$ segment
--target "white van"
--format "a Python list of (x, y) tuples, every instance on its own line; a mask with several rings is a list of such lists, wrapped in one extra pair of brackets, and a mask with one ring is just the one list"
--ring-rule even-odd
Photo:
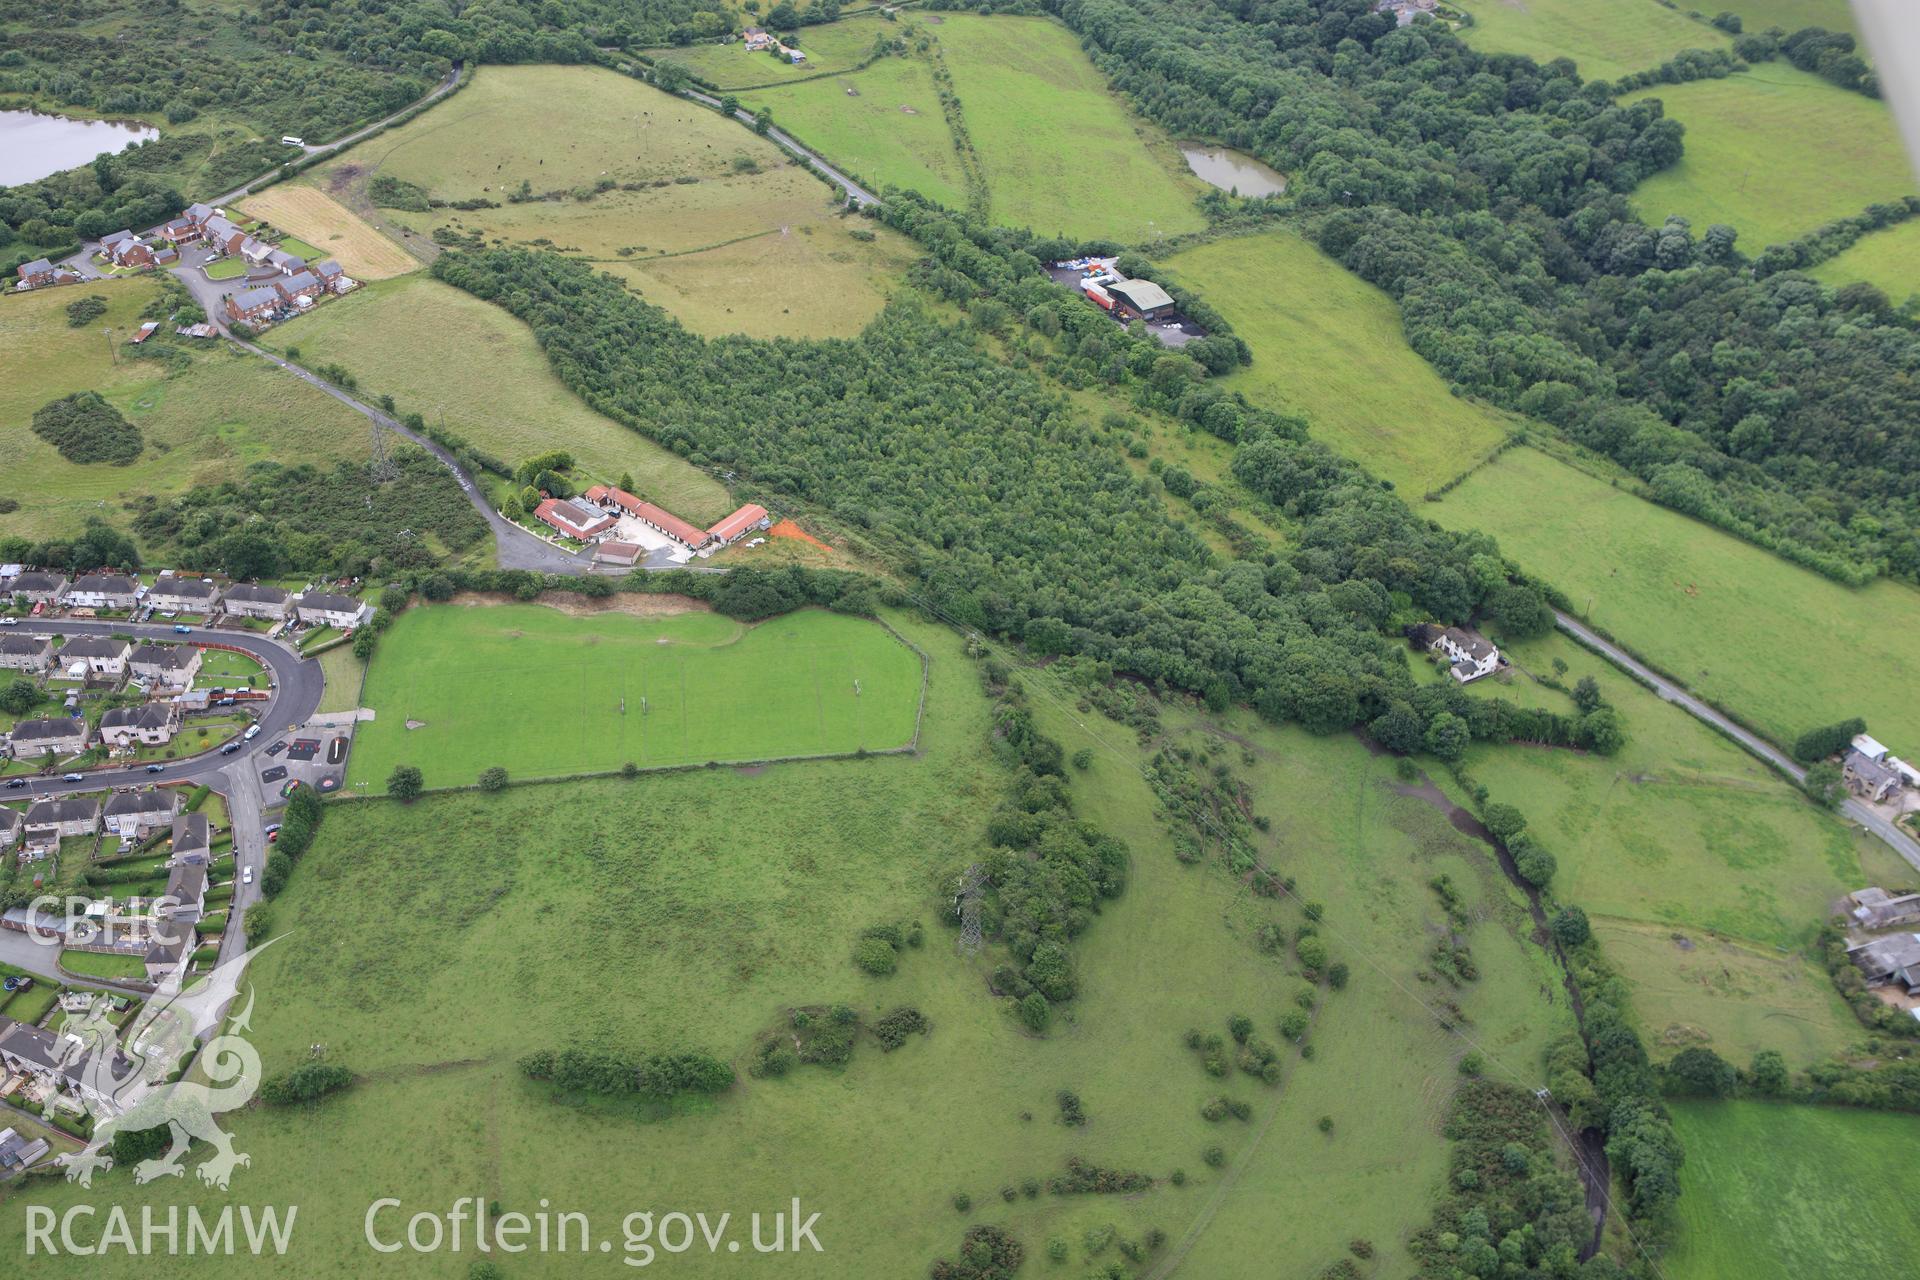
[(280, 140), (282, 145), (301, 147), (305, 145), (301, 138), (289, 135), (285, 135)]

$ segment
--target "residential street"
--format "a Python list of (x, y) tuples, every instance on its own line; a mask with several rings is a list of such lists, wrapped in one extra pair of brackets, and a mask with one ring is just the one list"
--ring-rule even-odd
[[(1659, 697), (1718, 729), (1798, 783), (1804, 781), (1806, 769), (1754, 732), (1747, 730), (1667, 678), (1656, 673), (1612, 643), (1604, 639), (1571, 616), (1555, 610), (1559, 627), (1651, 686)], [(1850, 795), (1843, 801), (1841, 812), (1887, 844), (1916, 870), (1920, 870), (1920, 844), (1870, 809), (1865, 803)]]

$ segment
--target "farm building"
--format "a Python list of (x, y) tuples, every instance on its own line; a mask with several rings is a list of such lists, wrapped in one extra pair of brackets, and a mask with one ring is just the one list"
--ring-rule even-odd
[(52, 661), (51, 637), (32, 635), (7, 635), (0, 638), (0, 670), (15, 670), (38, 674), (45, 671)]
[(635, 518), (645, 525), (690, 549), (697, 550), (708, 544), (712, 535), (658, 507), (620, 489), (604, 485), (594, 485), (585, 492), (585, 498), (609, 513), (618, 513)]
[(595, 548), (593, 560), (597, 564), (607, 564), (619, 567), (632, 567), (644, 557), (646, 549), (636, 544), (610, 540), (599, 543)]
[(753, 531), (766, 528), (770, 522), (769, 515), (765, 508), (749, 502), (710, 528), (707, 532), (719, 545), (726, 545)]
[(145, 600), (146, 605), (154, 610), (206, 614), (212, 612), (219, 596), (219, 590), (211, 580), (181, 577), (173, 574), (161, 574), (148, 590)]
[(1910, 994), (1920, 994), (1920, 934), (1898, 934), (1853, 945), (1848, 948), (1848, 954), (1869, 985), (1899, 985)]
[(244, 617), (271, 619), (283, 618), (289, 613), (291, 596), (286, 590), (277, 587), (251, 584), (234, 584), (227, 589), (221, 602), (226, 613)]
[(367, 610), (365, 605), (356, 598), (326, 593), (310, 592), (293, 597), (297, 621), (307, 625), (325, 625), (343, 629), (355, 627), (363, 620)]
[(748, 26), (743, 33), (743, 37), (746, 49), (751, 52), (758, 52), (771, 48), (776, 42), (775, 38), (763, 29), (756, 26)]
[(132, 646), (128, 641), (110, 637), (72, 637), (55, 655), (56, 668), (72, 676), (78, 667), (81, 675), (116, 677), (125, 673)]
[(64, 595), (63, 601), (68, 608), (85, 608), (127, 610), (133, 608), (138, 598), (139, 584), (131, 576), (116, 574), (88, 574), (75, 579)]
[(129, 656), (129, 667), (133, 677), (142, 681), (150, 688), (185, 688), (190, 684), (201, 666), (202, 656), (200, 649), (186, 645), (142, 644), (132, 650)]
[(12, 730), (8, 738), (15, 757), (22, 760), (36, 759), (50, 752), (58, 759), (79, 754), (86, 747), (89, 731), (87, 723), (82, 719), (55, 717), (19, 721)]
[(540, 502), (533, 513), (536, 518), (567, 537), (579, 541), (592, 543), (610, 533), (618, 521), (585, 498), (549, 499)]
[(1149, 280), (1116, 280), (1103, 287), (1126, 309), (1145, 319), (1153, 319), (1170, 314), (1175, 308), (1175, 302), (1161, 286)]
[(1876, 885), (1848, 894), (1849, 917), (1862, 928), (1874, 930), (1895, 928), (1920, 922), (1920, 892), (1895, 896)]
[(149, 703), (138, 706), (115, 708), (108, 711), (100, 718), (99, 729), (101, 740), (110, 747), (123, 748), (135, 745), (163, 745), (172, 739), (179, 726), (178, 706), (167, 703)]
[(69, 584), (67, 578), (60, 574), (37, 572), (24, 572), (17, 575), (7, 589), (8, 593), (17, 598), (31, 603), (52, 604), (61, 599)]
[(175, 790), (157, 790), (121, 793), (111, 797), (103, 808), (103, 823), (108, 833), (127, 840), (142, 840), (163, 826), (171, 826), (180, 803), (180, 796)]
[(1500, 660), (1499, 652), (1493, 644), (1477, 633), (1458, 627), (1447, 627), (1432, 643), (1431, 648), (1450, 658), (1450, 673), (1455, 680), (1463, 684), (1487, 675), (1496, 669)]

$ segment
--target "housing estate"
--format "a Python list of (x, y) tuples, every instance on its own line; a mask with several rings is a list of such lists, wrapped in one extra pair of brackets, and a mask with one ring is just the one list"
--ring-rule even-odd
[(138, 599), (139, 585), (135, 579), (126, 574), (87, 574), (74, 580), (61, 598), (67, 607), (120, 610), (131, 610)]
[(153, 746), (167, 744), (180, 728), (180, 712), (177, 704), (155, 702), (132, 707), (115, 708), (106, 712), (99, 721), (99, 734), (103, 743), (111, 748), (123, 749), (137, 745)]
[(145, 791), (125, 792), (111, 796), (102, 810), (102, 821), (107, 832), (124, 840), (140, 841), (162, 827), (171, 825), (180, 803), (178, 792), (168, 789), (154, 789)]
[(1447, 627), (1432, 641), (1431, 648), (1447, 657), (1450, 662), (1450, 675), (1457, 681), (1463, 684), (1482, 677), (1497, 669), (1500, 659), (1499, 651), (1492, 643), (1476, 632), (1457, 627)]
[(243, 617), (278, 620), (286, 617), (290, 609), (291, 593), (281, 588), (252, 584), (234, 584), (228, 587), (222, 599), (224, 612)]
[(215, 584), (209, 579), (183, 577), (172, 574), (161, 574), (148, 590), (145, 599), (147, 606), (155, 610), (204, 614), (213, 612), (220, 594)]
[(69, 638), (55, 656), (56, 668), (62, 673), (76, 677), (117, 677), (125, 673), (132, 647), (129, 641), (105, 636), (81, 636)]
[(62, 574), (28, 571), (16, 576), (8, 588), (8, 593), (14, 597), (29, 603), (51, 605), (59, 601), (69, 586), (68, 579)]
[(0, 637), (0, 669), (23, 671), (34, 674), (45, 672), (52, 660), (52, 642), (50, 637), (37, 635), (10, 635)]
[(201, 666), (202, 652), (193, 646), (144, 643), (130, 651), (128, 665), (133, 677), (145, 683), (149, 689), (160, 688), (182, 689), (190, 685)]
[(1873, 886), (1848, 894), (1849, 916), (1860, 928), (1872, 930), (1890, 929), (1920, 922), (1920, 892), (1896, 896), (1888, 894), (1883, 888)]
[(535, 517), (564, 535), (575, 540), (590, 543), (604, 537), (615, 528), (618, 521), (585, 498), (576, 497), (564, 499), (548, 498), (540, 502), (533, 513)]
[(352, 597), (316, 592), (307, 592), (294, 597), (295, 614), (299, 622), (305, 625), (323, 625), (346, 629), (357, 626), (365, 617), (366, 605)]
[(173, 818), (169, 876), (164, 894), (165, 919), (154, 924), (144, 962), (149, 980), (157, 983), (184, 966), (197, 940), (195, 926), (204, 914), (209, 864), (211, 856), (208, 822), (202, 814), (186, 813)]
[(8, 737), (15, 757), (22, 760), (37, 759), (51, 752), (57, 760), (74, 756), (85, 750), (90, 731), (85, 720), (65, 717), (22, 720), (15, 725)]
[(36, 802), (26, 812), (23, 828), (25, 842), (24, 853), (30, 859), (58, 849), (63, 838), (94, 836), (100, 829), (101, 802), (95, 797), (67, 797)]

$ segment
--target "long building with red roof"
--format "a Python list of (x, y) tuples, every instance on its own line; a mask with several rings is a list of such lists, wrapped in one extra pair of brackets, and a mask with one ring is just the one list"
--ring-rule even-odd
[(607, 512), (619, 512), (631, 516), (689, 549), (698, 550), (712, 540), (713, 535), (692, 525), (669, 512), (620, 489), (604, 485), (594, 485), (585, 492), (585, 498)]
[(538, 519), (568, 537), (584, 542), (591, 541), (613, 529), (617, 522), (613, 517), (601, 513), (591, 504), (578, 499), (558, 499), (548, 498), (539, 503), (533, 514)]
[(765, 527), (769, 519), (768, 510), (757, 504), (747, 503), (708, 529), (709, 535), (723, 545), (730, 543), (752, 530)]

